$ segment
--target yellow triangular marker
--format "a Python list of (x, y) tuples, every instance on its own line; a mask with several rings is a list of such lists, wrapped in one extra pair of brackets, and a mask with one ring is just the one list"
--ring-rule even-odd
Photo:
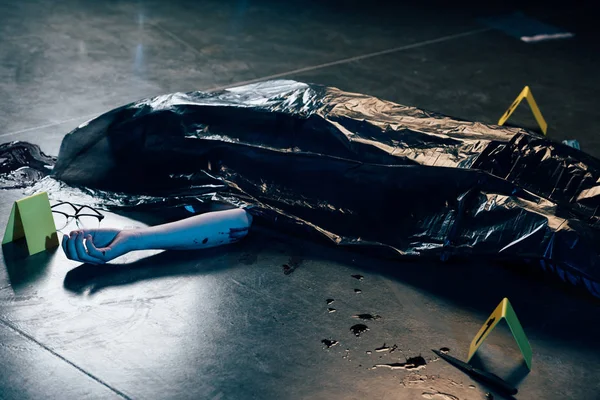
[(59, 243), (47, 193), (43, 192), (17, 201), (13, 205), (2, 243), (3, 245), (14, 241), (24, 237), (26, 242), (29, 255), (35, 254), (47, 249), (57, 247)]
[(541, 113), (533, 96), (529, 87), (530, 86), (525, 86), (524, 88), (511, 105), (502, 116), (499, 121), (497, 125), (503, 125), (508, 119), (523, 99), (526, 98), (529, 105), (539, 126), (545, 136), (547, 132), (547, 124)]
[(532, 350), (524, 331), (510, 303), (507, 298), (504, 298), (487, 320), (485, 324), (481, 328), (471, 343), (467, 362), (470, 361), (477, 350), (486, 338), (495, 327), (499, 323), (501, 319), (505, 319), (515, 339), (529, 369), (531, 369), (532, 357)]

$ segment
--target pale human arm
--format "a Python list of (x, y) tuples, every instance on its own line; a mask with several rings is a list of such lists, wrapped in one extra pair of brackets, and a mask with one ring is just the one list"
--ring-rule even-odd
[(109, 229), (77, 230), (63, 236), (62, 246), (68, 258), (77, 261), (96, 264), (104, 263), (131, 251), (160, 249), (169, 250), (189, 250), (207, 248), (223, 245), (235, 242), (246, 236), (252, 222), (252, 217), (244, 209), (230, 209), (232, 210), (219, 211), (198, 215), (174, 222), (150, 227), (132, 230)]

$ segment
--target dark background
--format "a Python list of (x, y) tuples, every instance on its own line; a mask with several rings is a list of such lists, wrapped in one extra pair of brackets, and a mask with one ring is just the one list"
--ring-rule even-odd
[[(600, 363), (598, 301), (538, 271), (515, 265), (399, 262), (374, 258), (259, 229), (239, 245), (211, 251), (128, 255), (108, 266), (95, 267), (66, 260), (61, 250), (14, 261), (4, 248), (0, 277), (0, 398), (186, 398), (435, 399), (483, 399), (488, 389), (433, 356), (429, 349), (447, 346), (455, 356), (464, 359), (473, 335), (504, 296), (511, 300), (534, 349), (533, 370), (528, 374), (507, 328), (501, 325), (485, 343), (476, 362), (520, 387), (519, 399), (598, 399)], [(495, 123), (525, 85), (529, 85), (549, 126), (548, 136), (555, 140), (578, 139), (584, 151), (600, 156), (598, 97), (600, 92), (597, 12), (590, 5), (573, 3), (549, 7), (547, 3), (497, 2), (475, 5), (432, 1), (387, 3), (382, 1), (29, 1), (7, 0), (0, 2), (0, 141), (27, 140), (56, 156), (63, 136), (81, 123), (108, 110), (140, 98), (177, 91), (208, 90), (275, 78), (314, 82), (484, 123)], [(478, 23), (476, 19), (517, 11), (575, 33), (575, 38), (528, 44)], [(127, 226), (161, 222), (161, 215), (107, 215), (106, 226)], [(374, 364), (404, 361), (421, 353), (429, 364), (419, 371), (371, 369)], [(377, 313), (384, 318), (366, 323), (371, 329), (358, 339), (349, 332), (357, 313)], [(1, 192), (0, 224), (6, 225), (12, 202), (24, 195), (17, 190)], [(532, 115), (524, 103), (509, 121), (513, 124), (537, 129)], [(399, 346), (395, 353), (373, 351), (384, 343)], [(323, 350), (321, 339), (338, 339), (339, 345)], [(335, 313), (327, 313), (326, 298), (334, 298)], [(292, 274), (284, 274), (283, 264), (296, 266)], [(351, 277), (352, 273), (365, 275), (361, 282)]]

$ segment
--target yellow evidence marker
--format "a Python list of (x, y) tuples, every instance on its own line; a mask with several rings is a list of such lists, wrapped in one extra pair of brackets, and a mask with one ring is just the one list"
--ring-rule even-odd
[(502, 126), (508, 119), (514, 111), (524, 98), (526, 99), (543, 134), (546, 135), (547, 131), (547, 124), (541, 113), (537, 104), (530, 90), (529, 86), (525, 86), (521, 92), (499, 120), (498, 125)]
[(532, 356), (532, 350), (529, 342), (512, 306), (507, 298), (504, 298), (496, 308), (471, 342), (467, 362), (471, 362), (470, 361), (477, 350), (486, 338), (495, 327), (499, 323), (501, 319), (505, 319), (515, 339), (529, 369), (531, 370)]
[(42, 192), (35, 195), (18, 200), (13, 205), (9, 219), (6, 228), (2, 244), (6, 244), (15, 241), (24, 237), (26, 242), (29, 255), (35, 254), (47, 249), (50, 249), (58, 246), (59, 242), (47, 192)]

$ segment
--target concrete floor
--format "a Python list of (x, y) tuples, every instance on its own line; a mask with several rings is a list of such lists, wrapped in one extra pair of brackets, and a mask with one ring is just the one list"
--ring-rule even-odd
[[(476, 363), (519, 386), (519, 399), (599, 399), (600, 353), (597, 346), (599, 302), (537, 272), (518, 266), (435, 264), (381, 260), (256, 228), (250, 237), (233, 247), (200, 252), (142, 253), (126, 255), (112, 266), (96, 267), (69, 262), (60, 251), (40, 254), (15, 263), (3, 254), (0, 276), (0, 399), (161, 398), (359, 399), (370, 398), (455, 400), (484, 399), (488, 389), (442, 361), (436, 361), (430, 348), (450, 347), (452, 355), (465, 359), (469, 342), (503, 296), (511, 300), (529, 337), (534, 352), (533, 369), (528, 374), (506, 326), (498, 327), (482, 347)], [(357, 2), (195, 1), (30, 1), (6, 0), (0, 3), (0, 141), (25, 140), (37, 143), (49, 154), (57, 154), (61, 138), (77, 125), (109, 109), (140, 98), (168, 92), (210, 89), (279, 77), (319, 83), (469, 119), (493, 124), (523, 87), (529, 84), (549, 125), (549, 136), (558, 140), (577, 138), (585, 151), (600, 157), (596, 92), (600, 92), (597, 75), (600, 53), (582, 12), (532, 8), (533, 16), (575, 30), (576, 39), (530, 45), (477, 24), (476, 17), (512, 9), (510, 5), (481, 9), (442, 9), (440, 4), (387, 8), (370, 1), (369, 8)], [(371, 369), (374, 364), (398, 362), (421, 353), (429, 363), (418, 371)], [(357, 339), (350, 331), (356, 313), (377, 313), (384, 318), (366, 323), (371, 329)], [(24, 195), (18, 191), (0, 192), (0, 224), (5, 226), (12, 202)], [(138, 218), (109, 214), (106, 226), (142, 225)], [(524, 105), (511, 122), (526, 127), (536, 123)], [(292, 274), (284, 275), (282, 266), (292, 261), (298, 266)], [(324, 350), (321, 339), (338, 339), (339, 345)], [(374, 351), (383, 344), (399, 346), (394, 353)], [(361, 282), (351, 277), (352, 273), (365, 275)]]

